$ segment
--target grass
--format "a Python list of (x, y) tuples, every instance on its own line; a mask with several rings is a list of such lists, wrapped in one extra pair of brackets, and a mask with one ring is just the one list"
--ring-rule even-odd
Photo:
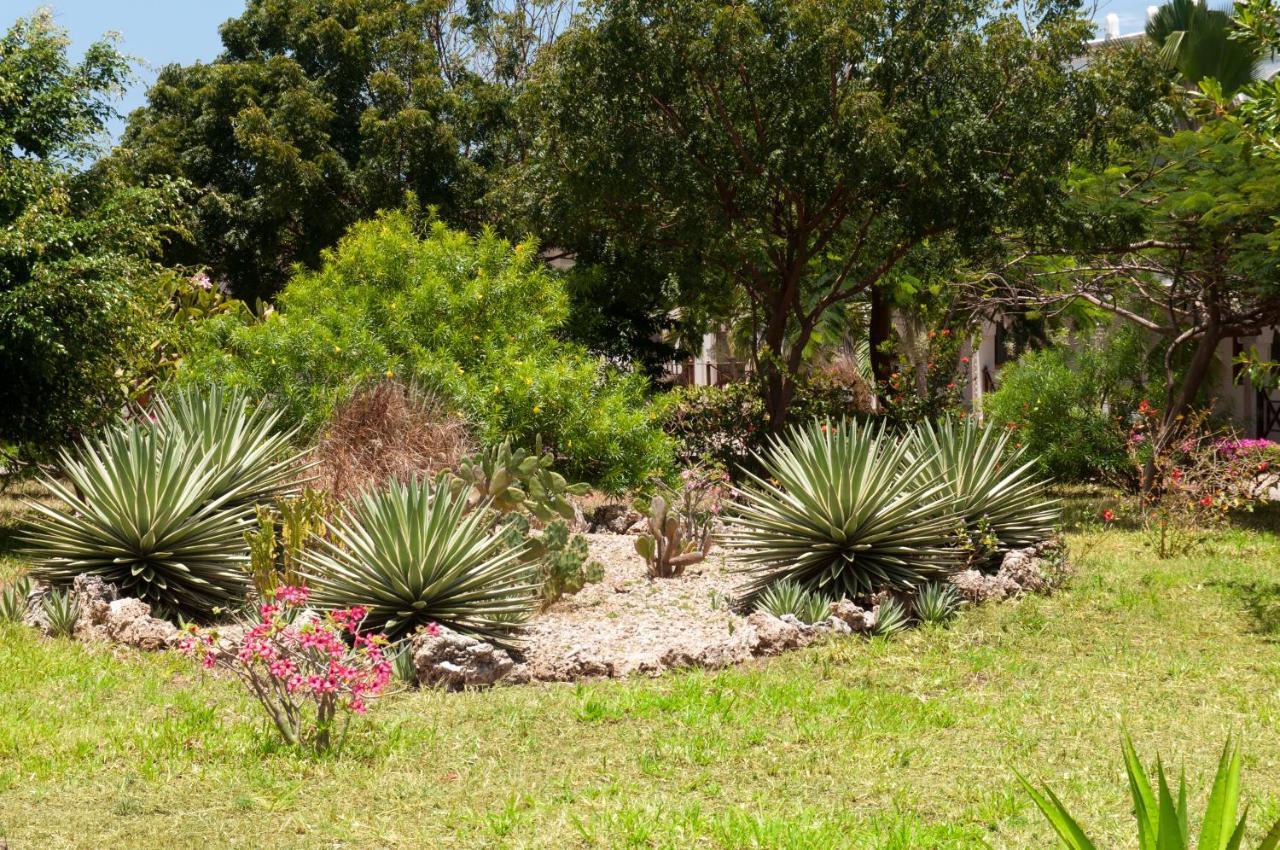
[(948, 629), (926, 628), (887, 641), (842, 640), (736, 670), (570, 686), (511, 687), (471, 694), (407, 693), (388, 698), (360, 724), (341, 758), (312, 759), (277, 747), (253, 705), (232, 683), (205, 680), (179, 656), (138, 654), (44, 639), (21, 627), (0, 627), (0, 836), (12, 848), (190, 847), (353, 848), (481, 847), (806, 848), (1021, 848), (1054, 846), (1050, 830), (1016, 785), (1013, 768), (1050, 783), (1102, 846), (1134, 846), (1118, 744), (1121, 727), (1129, 729), (1143, 756), (1185, 766), (1199, 809), (1226, 735), (1237, 733), (1245, 754), (1244, 793), (1255, 829), (1280, 815), (1280, 511), (1220, 534), (1194, 556), (1154, 560), (1135, 530), (1073, 532), (1079, 575), (1065, 593), (963, 612)]

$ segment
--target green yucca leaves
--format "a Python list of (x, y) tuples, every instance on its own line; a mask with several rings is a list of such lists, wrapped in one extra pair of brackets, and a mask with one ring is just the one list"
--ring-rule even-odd
[(845, 422), (835, 426), (793, 428), (785, 440), (774, 439), (765, 455), (758, 457), (766, 477), (752, 475), (730, 513), (723, 541), (751, 577), (743, 590), (750, 600), (778, 581), (790, 580), (807, 589), (835, 598), (852, 597), (885, 588), (912, 589), (934, 578), (940, 578), (961, 567), (965, 557), (951, 545), (957, 518), (944, 494), (949, 485), (927, 471), (928, 459), (911, 454), (909, 443), (888, 438), (883, 430)]
[(135, 424), (110, 431), (98, 441), (83, 444), (75, 456), (64, 452), (61, 465), (70, 486), (50, 477), (44, 484), (67, 505), (63, 508), (31, 503), (38, 516), (22, 539), (27, 554), (35, 559), (32, 576), (56, 585), (69, 585), (77, 575), (89, 572), (119, 586), (126, 594), (202, 617), (216, 609), (241, 603), (247, 586), (242, 566), (247, 555), (243, 535), (250, 525), (244, 510), (224, 508), (224, 500), (210, 500), (219, 472), (197, 446), (166, 438), (162, 432), (148, 425)]
[(923, 623), (944, 624), (953, 617), (960, 604), (960, 597), (955, 587), (944, 582), (932, 582), (921, 588), (914, 602), (914, 608), (917, 616)]
[(30, 580), (24, 576), (19, 578), (0, 590), (0, 623), (21, 621), (26, 612), (27, 600), (32, 588)]
[(368, 609), (367, 625), (395, 639), (412, 633), (416, 628), (435, 622), (467, 635), (507, 643), (534, 606), (535, 589), (530, 568), (521, 561), (522, 548), (507, 548), (500, 537), (487, 532), (490, 518), (485, 511), (468, 512), (465, 493), (451, 494), (448, 487), (417, 478), (404, 482), (392, 482), (388, 488), (364, 494), (353, 509), (346, 509), (337, 521), (329, 524), (329, 539), (319, 539), (303, 554), (302, 569), (316, 604), (334, 609), (360, 605)]
[[(1208, 850), (1239, 850), (1243, 841), (1248, 808), (1237, 818), (1239, 807), (1241, 760), (1238, 750), (1229, 740), (1223, 749), (1208, 800), (1197, 844), (1192, 844), (1188, 821), (1186, 780), (1180, 779), (1176, 796), (1171, 789), (1162, 763), (1157, 762), (1157, 784), (1154, 790), (1129, 738), (1126, 734), (1121, 742), (1137, 826), (1139, 850)], [(1050, 788), (1039, 790), (1018, 773), (1018, 779), (1068, 850), (1098, 850), (1096, 846)], [(1280, 821), (1276, 821), (1256, 850), (1277, 850), (1280, 846)]]
[(937, 423), (925, 422), (915, 427), (907, 439), (911, 460), (921, 461), (920, 470), (926, 481), (941, 480), (945, 485), (945, 497), (949, 499), (971, 533), (992, 534), (998, 541), (999, 551), (1029, 546), (1050, 536), (1060, 519), (1059, 502), (1047, 496), (1047, 483), (1034, 473), (1035, 460), (1022, 462), (1023, 449), (1011, 449), (1009, 432), (990, 425), (984, 426), (972, 421), (947, 418)]
[(214, 388), (204, 392), (185, 392), (157, 400), (151, 411), (156, 427), (175, 441), (198, 446), (216, 474), (210, 484), (210, 498), (222, 500), (226, 508), (266, 501), (297, 488), (294, 483), (304, 466), (301, 462), (304, 452), (295, 451), (290, 442), (298, 429), (279, 430), (280, 413), (263, 403), (251, 405), (244, 394)]
[(795, 616), (803, 623), (812, 624), (826, 619), (829, 615), (830, 599), (820, 593), (807, 591), (794, 581), (784, 580), (771, 585), (759, 594), (757, 601), (757, 608), (777, 617), (789, 614)]
[(273, 431), (277, 418), (260, 405), (249, 410), (242, 395), (214, 393), (208, 396), (182, 395), (170, 402), (158, 401), (149, 420), (137, 420), (117, 427), (59, 457), (64, 480), (49, 477), (44, 483), (66, 507), (31, 504), (38, 516), (22, 538), (26, 554), (35, 561), (32, 577), (58, 585), (68, 585), (81, 573), (95, 574), (153, 605), (183, 615), (206, 618), (216, 609), (241, 605), (247, 586), (243, 567), (248, 555), (243, 533), (250, 528), (253, 505), (292, 489), (298, 455), (288, 445), (288, 435)]
[(49, 634), (54, 637), (71, 637), (74, 633), (76, 624), (80, 614), (80, 606), (78, 601), (70, 591), (51, 591), (43, 598), (42, 607), (49, 624)]
[(909, 624), (909, 620), (906, 609), (896, 597), (888, 597), (877, 608), (873, 633), (878, 636), (888, 638), (906, 630)]

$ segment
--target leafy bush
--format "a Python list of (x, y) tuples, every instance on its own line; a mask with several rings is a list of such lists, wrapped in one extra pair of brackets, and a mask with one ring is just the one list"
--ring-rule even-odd
[(386, 637), (363, 633), (364, 610), (356, 608), (329, 612), (320, 617), (300, 617), (309, 592), (305, 587), (282, 585), (276, 589), (273, 600), (260, 605), (258, 622), (242, 622), (243, 633), (225, 645), (221, 633), (190, 628), (179, 649), (200, 659), (205, 669), (219, 667), (238, 677), (262, 706), (286, 742), (294, 746), (307, 745), (321, 753), (331, 748), (339, 711), (345, 717), (338, 743), (345, 739), (346, 726), (353, 714), (365, 714), (368, 702), (380, 694), (392, 678), (392, 662), (385, 656)]
[(44, 485), (67, 505), (63, 508), (31, 503), (38, 516), (23, 536), (25, 553), (36, 561), (32, 576), (57, 585), (67, 585), (81, 573), (97, 575), (147, 602), (188, 615), (207, 616), (217, 608), (234, 607), (244, 600), (247, 547), (244, 537), (256, 504), (293, 488), (296, 456), (288, 449), (287, 436), (274, 431), (275, 417), (260, 406), (247, 410), (241, 396), (215, 393), (208, 397), (185, 396), (156, 406), (153, 421), (137, 421), (112, 428), (100, 438), (61, 455), (61, 472), (66, 481), (48, 476)]
[(539, 434), (572, 475), (613, 491), (637, 483), (670, 463), (670, 443), (657, 427), (646, 397), (647, 383), (643, 376), (613, 370), (555, 335), (568, 310), (561, 281), (544, 269), (531, 243), (512, 245), (487, 232), (473, 238), (435, 223), (420, 239), (406, 214), (394, 213), (355, 225), (316, 271), (299, 271), (281, 294), (278, 309), (261, 322), (246, 324), (227, 317), (207, 322), (201, 350), (184, 365), (179, 378), (187, 383), (237, 386), (273, 397), (308, 434), (318, 432), (344, 400), (375, 378), (394, 377), (420, 385), (466, 414), (482, 443), (495, 444), (508, 437), (527, 445)]
[(452, 493), (447, 485), (415, 477), (405, 481), (392, 480), (385, 489), (364, 493), (331, 524), (329, 537), (318, 540), (302, 554), (302, 570), (317, 605), (332, 609), (360, 606), (367, 609), (367, 623), (395, 640), (433, 622), (478, 638), (508, 642), (533, 605), (534, 591), (528, 567), (520, 560), (521, 549), (505, 547), (501, 537), (490, 533), (489, 518), (484, 511), (467, 512), (466, 495)]
[[(1124, 759), (1137, 826), (1138, 847), (1142, 850), (1189, 850), (1193, 847), (1189, 825), (1185, 776), (1180, 779), (1176, 795), (1170, 788), (1162, 762), (1157, 761), (1157, 785), (1154, 791), (1149, 777), (1138, 758), (1130, 738), (1126, 735), (1123, 740)], [(1242, 846), (1248, 809), (1239, 814), (1241, 757), (1229, 740), (1223, 750), (1210, 792), (1196, 847), (1200, 850), (1237, 850)], [(1096, 850), (1096, 846), (1053, 791), (1047, 788), (1040, 791), (1019, 774), (1018, 778), (1025, 790), (1048, 820), (1064, 846), (1070, 850)], [(1258, 850), (1275, 850), (1280, 847), (1280, 820), (1278, 820), (1258, 845)]]
[[(661, 419), (663, 428), (676, 442), (677, 459), (683, 467), (705, 464), (726, 470), (736, 479), (743, 470), (759, 472), (753, 456), (768, 447), (769, 426), (760, 385), (752, 379), (719, 386), (686, 386), (673, 389), (663, 400)], [(832, 422), (865, 414), (870, 410), (871, 392), (856, 373), (835, 368), (817, 370), (798, 381), (788, 415), (793, 422), (804, 423), (815, 420)]]
[(1145, 366), (1141, 341), (1125, 333), (1110, 339), (1092, 339), (1071, 347), (1064, 345), (1026, 353), (1003, 367), (999, 374), (999, 389), (983, 398), (983, 412), (990, 422), (1013, 431), (1015, 444), (1026, 447), (1037, 459), (1042, 471), (1060, 480), (1119, 479), (1126, 475), (1125, 443), (1127, 432), (1122, 415), (1133, 409), (1139, 398)]
[(963, 563), (963, 556), (951, 545), (956, 515), (946, 496), (947, 484), (931, 480), (923, 473), (929, 461), (912, 453), (910, 443), (887, 438), (883, 427), (867, 427), (846, 421), (834, 426), (816, 424), (791, 430), (786, 440), (774, 440), (768, 452), (759, 458), (765, 475), (749, 474), (739, 501), (729, 513), (725, 542), (751, 577), (743, 590), (750, 600), (780, 580), (792, 580), (807, 590), (849, 598), (887, 588), (911, 590), (929, 580), (944, 577)]
[[(1023, 461), (1027, 448), (1012, 449), (1009, 431), (967, 419), (958, 420), (948, 416), (935, 424), (925, 421), (910, 431), (914, 454), (925, 461), (923, 472), (928, 478), (945, 482), (948, 498), (962, 520), (969, 547), (978, 547), (983, 555), (993, 556), (1010, 549), (1029, 546), (1050, 536), (1060, 519), (1058, 501), (1047, 497), (1047, 481), (1040, 477), (1035, 459)], [(980, 542), (989, 537), (993, 539), (990, 548)]]

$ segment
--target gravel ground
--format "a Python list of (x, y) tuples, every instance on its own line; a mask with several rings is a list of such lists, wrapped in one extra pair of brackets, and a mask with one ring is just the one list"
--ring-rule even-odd
[(603, 581), (590, 584), (576, 594), (564, 597), (530, 622), (525, 650), (530, 675), (537, 680), (568, 680), (588, 676), (623, 676), (635, 673), (657, 674), (670, 665), (663, 659), (694, 654), (712, 644), (724, 644), (742, 625), (745, 619), (727, 610), (727, 602), (743, 578), (728, 571), (722, 549), (714, 550), (704, 562), (690, 566), (682, 578), (649, 579), (644, 560), (634, 551), (634, 536), (606, 533), (586, 534), (592, 557), (606, 567)]

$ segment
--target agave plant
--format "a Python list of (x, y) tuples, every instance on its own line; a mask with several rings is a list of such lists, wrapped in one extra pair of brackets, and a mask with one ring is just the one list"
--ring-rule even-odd
[(873, 631), (875, 635), (888, 638), (906, 630), (909, 624), (909, 619), (905, 607), (896, 597), (889, 597), (878, 606)]
[(174, 442), (196, 445), (206, 457), (215, 474), (209, 486), (209, 497), (231, 507), (263, 502), (297, 489), (298, 472), (306, 467), (301, 461), (305, 453), (292, 448), (291, 441), (297, 429), (287, 430), (279, 428), (280, 413), (271, 409), (265, 402), (251, 404), (245, 395), (237, 391), (227, 392), (215, 387), (207, 391), (188, 391), (157, 400), (150, 411), (156, 428)]
[(724, 541), (750, 579), (742, 590), (749, 601), (777, 582), (790, 579), (805, 589), (836, 598), (853, 597), (885, 588), (911, 589), (960, 568), (964, 556), (951, 545), (956, 519), (945, 497), (948, 485), (926, 472), (927, 460), (909, 453), (907, 444), (886, 438), (884, 428), (862, 427), (847, 421), (833, 427), (815, 424), (803, 429), (792, 429), (785, 440), (774, 438), (766, 454), (756, 456), (766, 476), (749, 474), (738, 503), (730, 509)]
[(24, 576), (19, 578), (0, 590), (0, 623), (7, 622), (17, 622), (21, 620), (26, 612), (27, 600), (31, 590), (31, 581)]
[(466, 635), (507, 643), (532, 608), (536, 589), (530, 566), (521, 560), (522, 549), (507, 547), (498, 535), (489, 534), (486, 511), (467, 512), (467, 494), (451, 492), (446, 481), (436, 485), (425, 479), (414, 478), (404, 482), (394, 481), (386, 489), (364, 493), (353, 508), (345, 508), (336, 521), (327, 523), (330, 534), (302, 553), (301, 571), (312, 589), (312, 601), (327, 608), (362, 606), (368, 610), (366, 625), (396, 640), (433, 621)]
[(219, 469), (198, 444), (171, 439), (161, 430), (135, 422), (108, 432), (98, 441), (85, 441), (75, 454), (63, 451), (60, 465), (68, 484), (51, 477), (43, 483), (67, 506), (63, 508), (32, 502), (37, 517), (21, 538), (25, 554), (34, 561), (32, 576), (56, 585), (69, 585), (78, 574), (91, 573), (119, 586), (128, 594), (188, 615), (207, 616), (214, 608), (235, 606), (244, 599), (246, 547), (243, 535), (250, 525), (246, 509), (225, 507), (231, 492), (211, 499), (221, 477)]
[(72, 593), (65, 591), (51, 591), (42, 599), (42, 607), (49, 624), (49, 634), (54, 637), (69, 637), (73, 635), (80, 613), (80, 606), (78, 601)]
[(945, 493), (971, 536), (995, 537), (997, 551), (1029, 546), (1050, 536), (1060, 519), (1059, 501), (1047, 496), (1047, 483), (1034, 473), (1035, 460), (1022, 462), (1023, 449), (1011, 449), (1009, 432), (992, 426), (946, 418), (936, 424), (925, 422), (916, 427), (907, 439), (911, 459), (919, 464), (919, 471), (925, 481), (941, 480), (945, 485)]
[(960, 604), (960, 597), (955, 587), (949, 584), (940, 582), (932, 582), (921, 588), (915, 600), (914, 605), (916, 614), (922, 622), (933, 624), (942, 624), (951, 619)]
[(785, 580), (777, 583), (764, 590), (757, 599), (757, 608), (778, 617), (788, 614), (795, 616), (802, 622), (811, 624), (826, 619), (829, 613), (830, 599), (819, 593), (807, 591), (794, 581)]
[[(1123, 739), (1124, 758), (1137, 825), (1138, 850), (1192, 850), (1188, 818), (1185, 778), (1180, 779), (1176, 797), (1170, 788), (1162, 763), (1157, 762), (1157, 787), (1155, 791), (1127, 734)], [(1242, 846), (1248, 807), (1236, 820), (1239, 808), (1241, 757), (1229, 739), (1223, 750), (1211, 789), (1196, 848), (1200, 850), (1238, 850)], [(1021, 784), (1044, 815), (1068, 850), (1098, 850), (1052, 789), (1038, 790), (1018, 773)], [(1280, 846), (1280, 821), (1276, 821), (1256, 850), (1277, 850)]]

